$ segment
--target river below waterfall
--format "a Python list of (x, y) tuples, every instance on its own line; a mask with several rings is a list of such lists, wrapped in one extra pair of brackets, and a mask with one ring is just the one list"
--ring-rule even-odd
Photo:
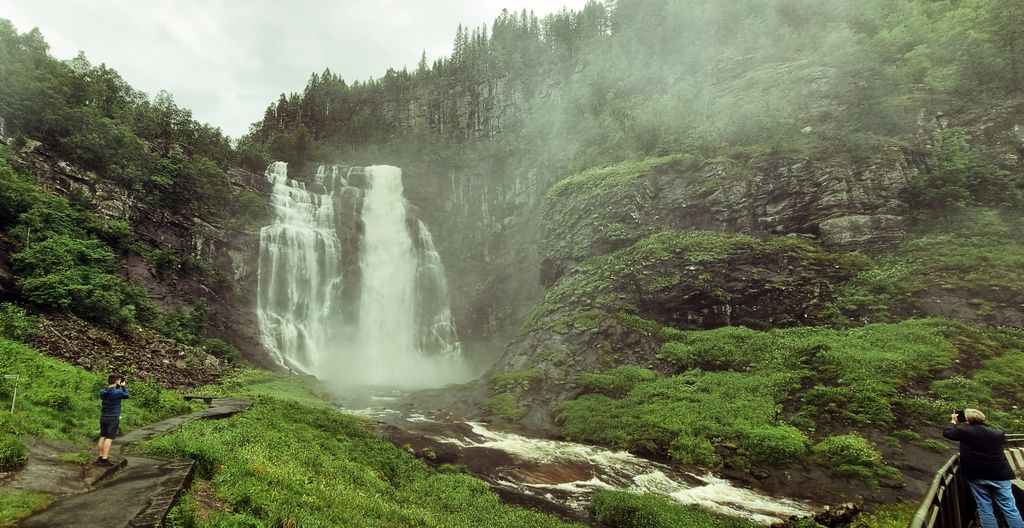
[(627, 452), (570, 442), (533, 437), (502, 430), (489, 424), (459, 421), (443, 412), (396, 411), (405, 394), (399, 391), (375, 393), (358, 401), (347, 402), (344, 411), (378, 421), (382, 433), (397, 445), (404, 446), (438, 463), (462, 464), (470, 474), (487, 481), (506, 502), (520, 504), (550, 512), (572, 520), (589, 522), (587, 510), (592, 494), (603, 489), (624, 489), (667, 496), (685, 505), (698, 505), (712, 511), (768, 525), (793, 516), (805, 516), (813, 514), (813, 506), (803, 502), (769, 496), (762, 492), (738, 486), (709, 472), (698, 473), (681, 471), (667, 464), (642, 458)]

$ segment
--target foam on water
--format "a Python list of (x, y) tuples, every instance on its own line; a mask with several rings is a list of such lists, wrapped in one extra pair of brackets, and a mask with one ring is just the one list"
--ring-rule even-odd
[(727, 481), (710, 474), (685, 476), (700, 483), (689, 483), (669, 466), (641, 458), (626, 452), (575, 443), (527, 437), (513, 433), (494, 431), (479, 423), (470, 423), (473, 434), (479, 439), (434, 437), (437, 441), (459, 445), (464, 448), (481, 448), (502, 451), (524, 461), (543, 465), (565, 463), (584, 463), (594, 468), (590, 479), (561, 483), (525, 483), (503, 478), (498, 481), (508, 486), (573, 495), (559, 499), (575, 508), (585, 508), (590, 494), (598, 490), (624, 488), (632, 491), (655, 493), (672, 498), (682, 504), (699, 505), (716, 511), (767, 525), (795, 515), (807, 516), (812, 512), (808, 506), (792, 500), (776, 498), (748, 489), (738, 487)]

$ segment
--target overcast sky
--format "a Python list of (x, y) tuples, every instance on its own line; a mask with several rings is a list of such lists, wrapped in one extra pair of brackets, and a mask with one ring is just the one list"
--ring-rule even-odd
[(288, 3), (274, 0), (0, 0), (0, 18), (9, 18), (21, 33), (38, 26), (51, 46), (51, 54), (62, 59), (71, 58), (81, 49), (94, 64), (105, 63), (119, 72), (131, 85), (152, 95), (163, 88), (173, 94), (178, 105), (191, 109), (197, 119), (218, 126), (235, 139), (247, 130), (250, 123), (261, 118), (267, 105), (283, 92), (302, 91), (310, 74), (328, 67), (349, 81), (381, 76), (388, 67), (414, 67), (424, 49), (431, 60), (449, 54), (457, 25), (476, 26), (493, 21), (503, 7), (517, 11), (527, 7), (541, 16), (565, 7), (580, 9), (587, 0), (294, 0)]

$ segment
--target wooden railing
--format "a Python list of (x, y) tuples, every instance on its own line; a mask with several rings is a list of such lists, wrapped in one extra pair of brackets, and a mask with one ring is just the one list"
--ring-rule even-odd
[[(977, 508), (966, 479), (959, 470), (959, 455), (955, 455), (938, 471), (931, 486), (922, 501), (917, 511), (909, 524), (909, 528), (967, 528), (975, 524)], [(1005, 450), (1007, 458), (1018, 477), (1024, 474), (1024, 434), (1007, 435), (1007, 441), (1012, 446)], [(1021, 504), (1023, 482), (1019, 480), (1015, 482), (1015, 494), (1018, 498), (1018, 504)]]

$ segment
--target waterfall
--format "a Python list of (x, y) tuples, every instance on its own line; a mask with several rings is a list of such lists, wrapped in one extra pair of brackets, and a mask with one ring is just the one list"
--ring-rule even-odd
[(443, 266), (426, 225), (411, 215), (403, 194), (401, 169), (388, 166), (346, 169), (336, 166), (320, 166), (310, 187), (288, 178), (286, 163), (274, 162), (265, 173), (273, 186), (271, 201), (275, 210), (275, 222), (261, 229), (257, 315), (262, 342), (275, 361), (288, 368), (347, 385), (421, 387), (441, 385), (462, 378), (461, 351), (452, 321)]
[(335, 221), (333, 202), (330, 197), (307, 191), (305, 184), (287, 179), (287, 164), (275, 161), (265, 173), (272, 184), (271, 203), (275, 212), (275, 223), (261, 229), (259, 262), (257, 319), (263, 344), (275, 360), (283, 366), (306, 373), (316, 373), (323, 363), (325, 353), (336, 337), (335, 332), (340, 315), (338, 297), (342, 276), (337, 256), (340, 252), (339, 243), (333, 228)]

